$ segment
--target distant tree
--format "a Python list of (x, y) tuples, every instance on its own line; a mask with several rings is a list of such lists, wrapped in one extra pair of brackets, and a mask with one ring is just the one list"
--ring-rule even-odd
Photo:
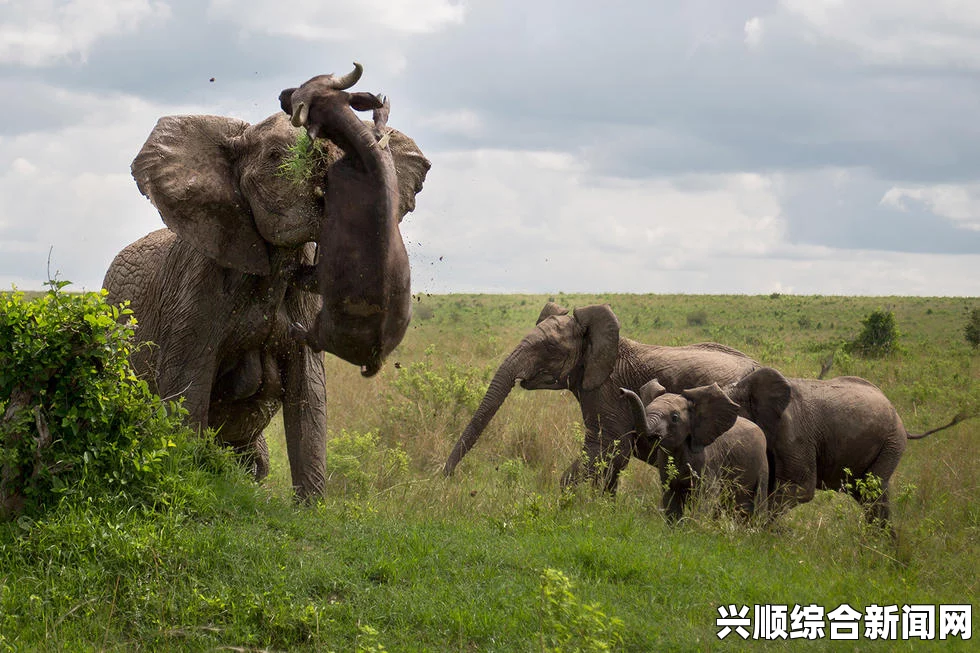
[(896, 325), (894, 314), (890, 311), (876, 310), (862, 320), (863, 331), (848, 347), (849, 351), (866, 357), (880, 357), (892, 353), (898, 349), (898, 339), (900, 335)]
[(971, 311), (968, 321), (964, 330), (966, 341), (975, 349), (980, 347), (980, 308), (976, 308)]

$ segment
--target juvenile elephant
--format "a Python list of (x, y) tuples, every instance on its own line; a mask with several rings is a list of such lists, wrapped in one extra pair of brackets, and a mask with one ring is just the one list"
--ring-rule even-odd
[[(324, 153), (321, 167), (306, 179), (285, 176), (280, 169), (301, 132), (283, 112), (254, 125), (232, 118), (198, 115), (161, 117), (131, 166), (139, 189), (155, 205), (168, 228), (156, 231), (123, 249), (113, 261), (103, 282), (112, 303), (128, 300), (138, 322), (137, 337), (143, 344), (133, 355), (134, 368), (165, 398), (184, 397), (192, 424), (218, 428), (218, 438), (248, 456), (258, 479), (268, 471), (268, 452), (261, 433), (281, 404), (293, 487), (300, 498), (321, 493), (324, 484), (325, 386), (322, 356), (288, 334), (292, 323), (313, 324), (321, 310), (321, 297), (302, 288), (312, 269), (330, 259), (356, 260), (349, 279), (339, 265), (335, 284), (357, 290), (361, 271), (390, 266), (389, 254), (398, 248), (390, 242), (382, 247), (377, 221), (343, 204), (329, 188), (334, 166), (372, 166), (351, 143), (377, 139), (378, 126), (355, 119), (356, 102), (336, 108), (337, 124), (328, 131), (337, 141), (320, 141)], [(430, 164), (411, 139), (394, 130), (386, 137), (396, 172), (351, 201), (376, 201), (372, 193), (384, 194), (383, 203), (397, 197), (396, 219), (412, 210)], [(348, 250), (324, 239), (323, 222), (341, 221), (349, 231), (367, 234)], [(395, 346), (384, 338), (401, 338), (395, 334), (362, 333), (361, 349), (385, 352)], [(352, 73), (332, 79), (329, 90), (336, 92), (355, 84), (362, 71), (358, 65)], [(374, 369), (382, 357), (350, 361)], [(408, 279), (406, 259), (395, 261)], [(312, 284), (321, 293), (329, 292), (322, 284)]]
[[(889, 517), (889, 482), (910, 439), (918, 439), (950, 427), (967, 417), (959, 414), (949, 424), (918, 434), (908, 433), (895, 408), (879, 388), (862, 378), (847, 376), (828, 380), (787, 378), (772, 368), (761, 368), (726, 388), (730, 397), (741, 406), (741, 413), (759, 425), (766, 434), (770, 464), (770, 510), (775, 515), (797, 504), (811, 501), (816, 489), (845, 490), (863, 506), (868, 520), (887, 524)], [(880, 480), (880, 495), (869, 491), (868, 480), (872, 475)]]
[[(451, 475), (462, 458), (474, 445), (517, 381), (525, 389), (570, 390), (579, 402), (586, 431), (583, 450), (584, 466), (578, 458), (563, 474), (562, 485), (574, 483), (585, 477), (599, 483), (609, 492), (615, 492), (620, 474), (632, 456), (654, 463), (654, 449), (649, 441), (636, 439), (632, 414), (620, 395), (620, 387), (636, 391), (652, 378), (658, 378), (668, 391), (675, 392), (712, 383), (730, 384), (761, 366), (745, 354), (719, 344), (707, 343), (678, 347), (646, 345), (621, 337), (619, 321), (608, 305), (582, 306), (569, 315), (567, 310), (549, 301), (540, 314), (535, 329), (526, 336), (499, 366), (480, 405), (447, 459), (443, 474)], [(601, 476), (596, 473), (601, 466), (606, 470)]]
[[(759, 427), (750, 421), (738, 416), (739, 406), (728, 397), (716, 383), (686, 390), (678, 394), (670, 393), (655, 379), (641, 387), (639, 393), (623, 388), (622, 393), (630, 406), (638, 439), (650, 440), (657, 449), (657, 464), (664, 489), (662, 503), (669, 519), (676, 520), (682, 516), (685, 503), (696, 482), (703, 478), (719, 480), (734, 488), (735, 507), (744, 517), (765, 510), (768, 488), (768, 470), (765, 435)], [(668, 456), (673, 459), (674, 470), (668, 464)]]

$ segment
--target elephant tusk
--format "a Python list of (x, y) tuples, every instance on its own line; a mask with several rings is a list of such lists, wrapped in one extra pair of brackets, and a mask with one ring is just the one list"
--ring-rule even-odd
[(302, 127), (307, 124), (309, 112), (309, 106), (304, 102), (300, 101), (293, 109), (291, 120), (291, 124), (295, 127)]

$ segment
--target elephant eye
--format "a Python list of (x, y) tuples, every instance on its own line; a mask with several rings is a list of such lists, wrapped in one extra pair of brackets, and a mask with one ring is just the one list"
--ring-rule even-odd
[(670, 416), (671, 422), (675, 424), (679, 422), (680, 420), (680, 416), (678, 412), (672, 412)]

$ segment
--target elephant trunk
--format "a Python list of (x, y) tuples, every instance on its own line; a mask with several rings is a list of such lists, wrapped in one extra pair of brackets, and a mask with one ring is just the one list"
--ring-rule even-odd
[(528, 367), (523, 346), (518, 346), (504, 361), (498, 368), (478, 408), (455, 445), (446, 462), (443, 472), (446, 477), (451, 475), (463, 457), (473, 447), (488, 424), (508, 396), (516, 381), (527, 374)]
[(641, 399), (636, 393), (626, 388), (620, 388), (620, 392), (623, 397), (627, 401), (637, 434), (642, 437), (650, 438), (650, 428), (647, 420), (645, 408)]

